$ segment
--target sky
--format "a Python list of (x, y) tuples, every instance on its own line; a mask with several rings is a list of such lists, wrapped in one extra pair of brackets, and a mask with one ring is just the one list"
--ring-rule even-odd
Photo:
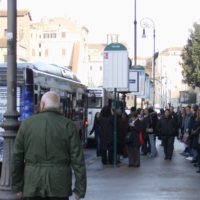
[[(135, 9), (134, 4), (135, 0), (18, 0), (17, 5), (18, 9), (28, 9), (32, 17), (33, 21), (38, 21), (43, 17), (65, 16), (70, 18), (81, 25), (86, 26), (89, 30), (89, 42), (106, 43), (107, 41), (106, 35), (110, 33), (119, 34), (118, 42), (127, 42), (131, 49), (129, 53), (132, 54), (134, 47), (134, 13)], [(153, 52), (153, 30), (151, 27), (146, 30), (146, 39), (142, 38), (142, 28), (140, 23), (143, 18), (149, 18), (154, 22), (156, 33), (155, 41), (156, 51), (162, 51), (166, 48), (177, 46), (181, 47), (185, 45), (190, 34), (189, 30), (191, 30), (194, 22), (200, 22), (200, 14), (199, 10), (200, 4), (200, 0), (136, 0), (137, 5), (136, 8), (137, 32), (137, 56), (150, 56)], [(0, 9), (5, 9), (7, 0), (0, 0)]]

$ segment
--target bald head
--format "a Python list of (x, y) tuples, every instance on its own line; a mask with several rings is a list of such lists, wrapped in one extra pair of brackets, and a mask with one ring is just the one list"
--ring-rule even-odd
[(42, 96), (40, 104), (40, 109), (41, 111), (48, 108), (56, 108), (58, 109), (60, 105), (60, 98), (57, 93), (53, 92), (54, 91), (51, 91), (47, 92)]

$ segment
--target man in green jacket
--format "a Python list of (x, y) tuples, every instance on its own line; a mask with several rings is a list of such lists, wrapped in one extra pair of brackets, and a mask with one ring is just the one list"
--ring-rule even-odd
[[(74, 193), (76, 199), (84, 198), (86, 191), (86, 171), (83, 151), (78, 132), (74, 123), (64, 117), (59, 113), (60, 99), (58, 95), (54, 92), (51, 91), (44, 94), (42, 97), (40, 105), (40, 113), (33, 116), (23, 122), (20, 127), (15, 141), (15, 145), (13, 154), (12, 177), (12, 189), (19, 197), (22, 196), (28, 199), (37, 200), (41, 199), (66, 200)], [(72, 192), (72, 174), (73, 170), (75, 177), (75, 187)]]

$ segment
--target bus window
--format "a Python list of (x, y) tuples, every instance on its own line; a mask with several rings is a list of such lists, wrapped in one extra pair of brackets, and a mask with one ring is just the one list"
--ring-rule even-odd
[(77, 100), (76, 103), (77, 106), (80, 107), (84, 107), (84, 100)]
[(95, 97), (95, 100), (94, 97), (88, 97), (88, 108), (101, 108), (102, 106), (102, 97)]
[[(38, 112), (41, 98), (44, 93), (48, 91), (56, 91), (60, 95), (61, 99), (61, 110), (66, 117), (72, 119), (74, 114), (74, 119), (78, 119), (79, 129), (79, 133), (85, 135), (85, 129), (82, 128), (86, 117), (87, 94), (82, 92), (86, 92), (86, 88), (77, 78), (75, 74), (69, 70), (70, 77), (63, 76), (62, 70), (66, 69), (59, 66), (42, 63), (17, 63), (17, 69), (16, 73), (17, 77), (17, 110), (20, 114), (19, 120), (23, 120)], [(6, 111), (7, 105), (7, 91), (6, 82), (7, 68), (7, 64), (0, 64), (0, 123), (5, 119), (3, 115)], [(71, 111), (76, 108), (77, 114)], [(1, 133), (1, 126), (0, 131)]]
[(26, 84), (34, 86), (33, 85), (33, 71), (31, 69), (27, 68), (26, 67), (25, 74), (25, 80)]

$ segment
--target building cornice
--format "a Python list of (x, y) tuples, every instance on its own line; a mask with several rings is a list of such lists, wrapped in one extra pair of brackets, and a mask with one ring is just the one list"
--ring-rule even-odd
[[(17, 13), (17, 17), (23, 17), (27, 15), (28, 15), (29, 18), (32, 22), (32, 18), (29, 11), (27, 10), (18, 10)], [(0, 17), (7, 17), (7, 10), (0, 10)]]

